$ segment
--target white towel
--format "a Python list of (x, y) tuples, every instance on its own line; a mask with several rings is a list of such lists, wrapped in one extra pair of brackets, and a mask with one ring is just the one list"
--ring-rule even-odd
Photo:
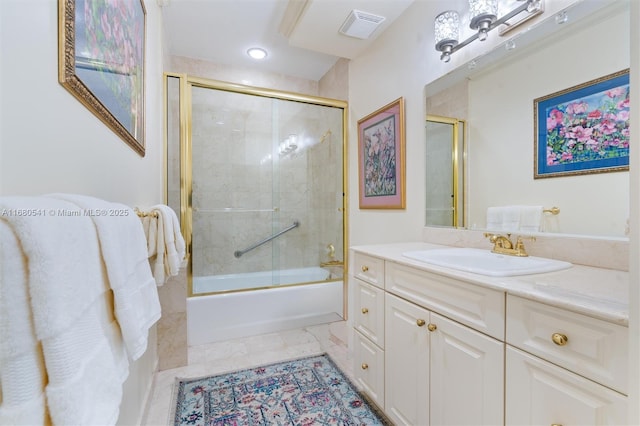
[(120, 326), (129, 357), (134, 361), (146, 352), (149, 330), (160, 317), (161, 311), (157, 289), (148, 261), (146, 240), (143, 227), (136, 213), (128, 206), (82, 195), (72, 194), (52, 194), (48, 196), (66, 200), (73, 203), (84, 211), (93, 212), (91, 216), (97, 230), (100, 246), (105, 264), (110, 286), (115, 297), (115, 315)]
[(47, 415), (45, 397), (46, 374), (42, 351), (36, 337), (29, 299), (27, 260), (21, 249), (20, 243), (10, 227), (4, 220), (0, 220), (0, 396), (0, 425), (32, 425), (45, 424)]
[[(186, 249), (184, 239), (181, 233), (179, 220), (173, 209), (165, 205), (155, 205), (150, 210), (156, 213), (158, 217), (152, 218), (148, 216), (143, 219), (143, 223), (146, 221), (148, 228), (145, 226), (148, 244), (148, 253), (154, 277), (158, 286), (163, 285), (170, 276), (174, 276), (178, 274), (181, 267), (184, 266)], [(151, 243), (155, 240), (155, 244)]]
[(499, 206), (497, 207), (489, 207), (487, 210), (487, 229), (492, 231), (513, 232), (518, 231), (520, 224), (520, 206)]
[[(7, 212), (1, 219), (11, 228), (22, 249), (23, 257), (10, 259), (10, 263), (21, 262), (26, 258), (30, 314), (33, 318), (34, 332), (41, 345), (47, 375), (46, 400), (51, 421), (55, 424), (112, 424), (117, 420), (122, 393), (122, 385), (128, 373), (128, 362), (118, 323), (113, 316), (113, 303), (94, 225), (75, 205), (62, 200), (45, 197), (0, 197), (0, 211)], [(8, 294), (4, 286), (19, 285), (19, 272), (15, 282), (5, 282), (7, 266), (3, 267), (2, 294)], [(26, 306), (17, 304), (11, 309), (24, 310)], [(1, 235), (7, 238), (7, 231)], [(34, 378), (28, 379), (34, 384)]]
[(505, 206), (503, 213), (503, 231), (514, 232), (518, 231), (520, 227), (521, 210), (521, 206)]
[(520, 225), (519, 230), (523, 232), (540, 232), (542, 223), (543, 215), (543, 206), (521, 206), (520, 221)]
[(487, 230), (496, 231), (502, 231), (503, 227), (504, 217), (503, 219), (504, 212), (504, 208), (498, 207), (489, 207), (487, 210), (487, 222), (486, 226)]
[(491, 207), (487, 209), (487, 230), (509, 232), (537, 232), (541, 230), (542, 217), (543, 211), (542, 206), (512, 205), (507, 206)]

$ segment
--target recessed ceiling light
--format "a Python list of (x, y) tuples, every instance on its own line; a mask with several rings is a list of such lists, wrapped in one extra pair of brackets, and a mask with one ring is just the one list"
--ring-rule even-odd
[(261, 48), (251, 48), (247, 50), (247, 54), (254, 59), (260, 60), (265, 58), (267, 55), (267, 51)]

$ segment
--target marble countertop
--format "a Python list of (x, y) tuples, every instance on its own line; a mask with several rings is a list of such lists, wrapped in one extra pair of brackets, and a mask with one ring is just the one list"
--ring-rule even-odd
[(537, 274), (507, 277), (495, 277), (460, 271), (415, 260), (402, 256), (403, 251), (424, 250), (450, 247), (441, 245), (419, 242), (413, 243), (399, 243), (353, 246), (351, 250), (413, 267), (430, 272), (443, 275), (493, 289), (504, 291), (509, 294), (530, 299), (628, 327), (629, 273), (624, 271), (576, 265), (561, 271)]

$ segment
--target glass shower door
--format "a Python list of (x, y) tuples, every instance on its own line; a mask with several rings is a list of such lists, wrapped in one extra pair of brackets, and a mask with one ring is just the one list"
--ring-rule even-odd
[(191, 89), (191, 149), (192, 261), (193, 293), (226, 292), (321, 281), (341, 278), (343, 269), (339, 264), (344, 252), (343, 135), (342, 122), (343, 110), (339, 108), (194, 85)]

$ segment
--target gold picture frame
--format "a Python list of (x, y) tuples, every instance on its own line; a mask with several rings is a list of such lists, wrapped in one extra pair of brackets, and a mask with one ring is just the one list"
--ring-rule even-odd
[(623, 171), (629, 171), (630, 129), (630, 97), (629, 68), (551, 94), (534, 99), (533, 103), (534, 117), (534, 179)]
[(405, 209), (405, 133), (404, 98), (401, 97), (370, 114), (358, 121), (359, 205), (360, 209)]
[(141, 156), (145, 156), (145, 68), (146, 11), (143, 0), (119, 0), (108, 2), (89, 0), (58, 0), (59, 60), (58, 81), (76, 98)]

